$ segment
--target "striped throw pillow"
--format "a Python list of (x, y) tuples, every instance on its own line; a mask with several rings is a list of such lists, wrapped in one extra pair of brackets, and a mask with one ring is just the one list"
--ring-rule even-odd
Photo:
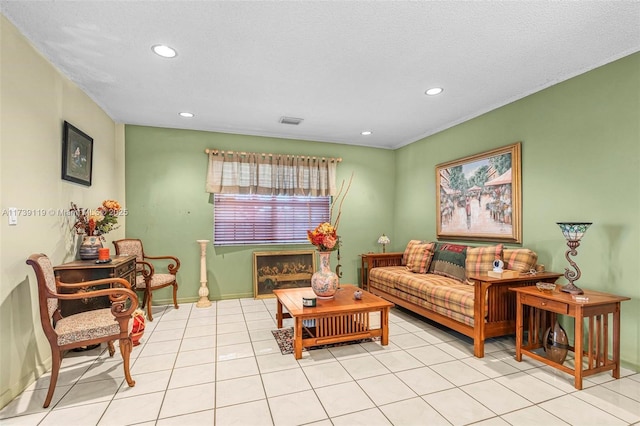
[(493, 269), (493, 264), (494, 260), (503, 260), (503, 252), (504, 248), (502, 243), (494, 246), (486, 246), (482, 247), (468, 248), (466, 259), (466, 276), (481, 274), (485, 274), (489, 271)]
[(528, 272), (536, 266), (538, 255), (533, 250), (522, 248), (516, 249), (504, 249), (503, 258), (505, 269), (513, 270), (521, 272)]
[(413, 246), (419, 244), (423, 244), (423, 241), (419, 240), (410, 240), (407, 245), (403, 254), (402, 263), (403, 265), (407, 265), (407, 258)]
[(429, 273), (440, 275), (452, 278), (462, 282), (466, 282), (466, 273), (465, 269), (467, 246), (447, 243), (437, 243), (435, 249), (432, 261), (429, 269)]
[(432, 259), (433, 258), (435, 243), (424, 243), (422, 244), (414, 244), (412, 245), (407, 257), (407, 262), (406, 266), (409, 271), (416, 273), (427, 273)]

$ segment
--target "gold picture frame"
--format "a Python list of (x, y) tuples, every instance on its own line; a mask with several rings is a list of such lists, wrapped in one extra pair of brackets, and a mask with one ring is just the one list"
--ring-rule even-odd
[(522, 203), (521, 180), (521, 141), (510, 145), (441, 164), (436, 166), (436, 214), (438, 239), (504, 242), (522, 244), (522, 224), (521, 209)]
[(295, 251), (265, 251), (253, 253), (253, 272), (254, 298), (265, 298), (274, 297), (273, 292), (274, 289), (307, 287), (311, 287), (311, 277), (316, 270), (316, 258), (314, 250), (299, 250)]

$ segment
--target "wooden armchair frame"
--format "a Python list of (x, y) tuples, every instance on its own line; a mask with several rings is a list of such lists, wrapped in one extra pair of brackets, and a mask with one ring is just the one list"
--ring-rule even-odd
[[(129, 323), (135, 310), (138, 306), (138, 299), (129, 282), (121, 278), (109, 278), (78, 283), (64, 283), (55, 278), (52, 265), (45, 254), (32, 254), (26, 263), (32, 266), (37, 277), (41, 324), (52, 351), (52, 370), (49, 388), (43, 407), (48, 407), (53, 397), (63, 356), (66, 351), (77, 348), (107, 342), (110, 357), (114, 356), (115, 350), (114, 341), (118, 339), (124, 367), (125, 379), (130, 387), (136, 385), (130, 374), (130, 355), (132, 348)], [(96, 297), (108, 297), (112, 307), (72, 315), (63, 318), (58, 301), (85, 299)], [(85, 330), (73, 325), (73, 318), (96, 319), (96, 323), (91, 324), (93, 332), (98, 331), (96, 338), (82, 339), (76, 336), (78, 332)], [(72, 293), (61, 293), (60, 290), (86, 290), (86, 288), (106, 284), (114, 286), (110, 288)], [(104, 311), (110, 311), (118, 327), (114, 327), (105, 320)], [(65, 319), (65, 327), (56, 327)]]
[[(148, 320), (153, 322), (152, 309), (152, 292), (159, 289), (169, 286), (173, 286), (173, 296), (174, 308), (179, 309), (177, 301), (177, 293), (178, 287), (176, 275), (180, 267), (180, 262), (177, 257), (168, 255), (162, 256), (150, 256), (145, 253), (141, 239), (122, 239), (113, 241), (117, 255), (125, 254), (136, 256), (136, 277), (142, 277), (143, 285), (137, 278), (135, 290), (144, 290), (144, 295), (142, 308), (146, 307)], [(175, 262), (167, 264), (168, 274), (158, 274), (153, 264), (147, 260), (169, 260)]]

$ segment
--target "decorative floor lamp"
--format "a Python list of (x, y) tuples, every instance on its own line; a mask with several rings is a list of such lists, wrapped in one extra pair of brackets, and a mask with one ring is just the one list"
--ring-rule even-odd
[(208, 298), (209, 292), (207, 285), (206, 260), (206, 245), (211, 240), (196, 240), (200, 244), (201, 250), (200, 261), (200, 287), (198, 293), (200, 298), (196, 304), (196, 308), (203, 308), (211, 306), (211, 302)]
[(558, 222), (558, 224), (565, 238), (566, 238), (569, 249), (565, 256), (568, 261), (575, 270), (575, 272), (566, 267), (564, 277), (570, 282), (561, 288), (561, 291), (576, 295), (583, 294), (583, 290), (574, 285), (574, 282), (580, 278), (581, 274), (580, 270), (575, 262), (569, 257), (570, 255), (575, 257), (577, 254), (577, 248), (580, 244), (580, 241), (586, 231), (593, 223), (588, 222)]

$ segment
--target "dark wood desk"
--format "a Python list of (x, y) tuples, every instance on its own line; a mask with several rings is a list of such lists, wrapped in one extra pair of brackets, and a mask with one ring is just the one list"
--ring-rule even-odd
[[(107, 278), (122, 278), (127, 280), (132, 285), (132, 289), (135, 291), (136, 264), (134, 255), (125, 255), (121, 256), (112, 256), (112, 262), (109, 263), (97, 264), (95, 260), (78, 260), (59, 265), (54, 267), (54, 272), (56, 276), (61, 282), (72, 283), (76, 283)], [(110, 306), (108, 297), (98, 298), (68, 301), (60, 301), (61, 313), (63, 317), (85, 311), (104, 308)], [(108, 287), (108, 285), (95, 287), (90, 289), (104, 288)]]
[[(516, 360), (521, 362), (523, 354), (574, 376), (576, 389), (582, 389), (583, 377), (611, 370), (614, 378), (620, 378), (620, 303), (630, 298), (594, 291), (584, 290), (584, 296), (588, 297), (588, 301), (581, 302), (574, 300), (571, 294), (560, 292), (559, 287), (551, 293), (543, 293), (535, 287), (511, 288), (517, 293), (516, 304)], [(574, 369), (558, 363), (534, 351), (543, 347), (541, 337), (548, 324), (553, 324), (553, 320), (547, 322), (546, 313), (565, 315), (574, 318), (574, 346), (568, 348), (575, 353)], [(609, 354), (609, 314), (613, 317), (611, 333), (612, 345), (610, 358)], [(525, 327), (524, 321), (525, 313), (528, 320), (526, 325), (528, 334), (527, 344), (523, 342)], [(584, 340), (584, 318), (588, 321), (586, 348)]]

